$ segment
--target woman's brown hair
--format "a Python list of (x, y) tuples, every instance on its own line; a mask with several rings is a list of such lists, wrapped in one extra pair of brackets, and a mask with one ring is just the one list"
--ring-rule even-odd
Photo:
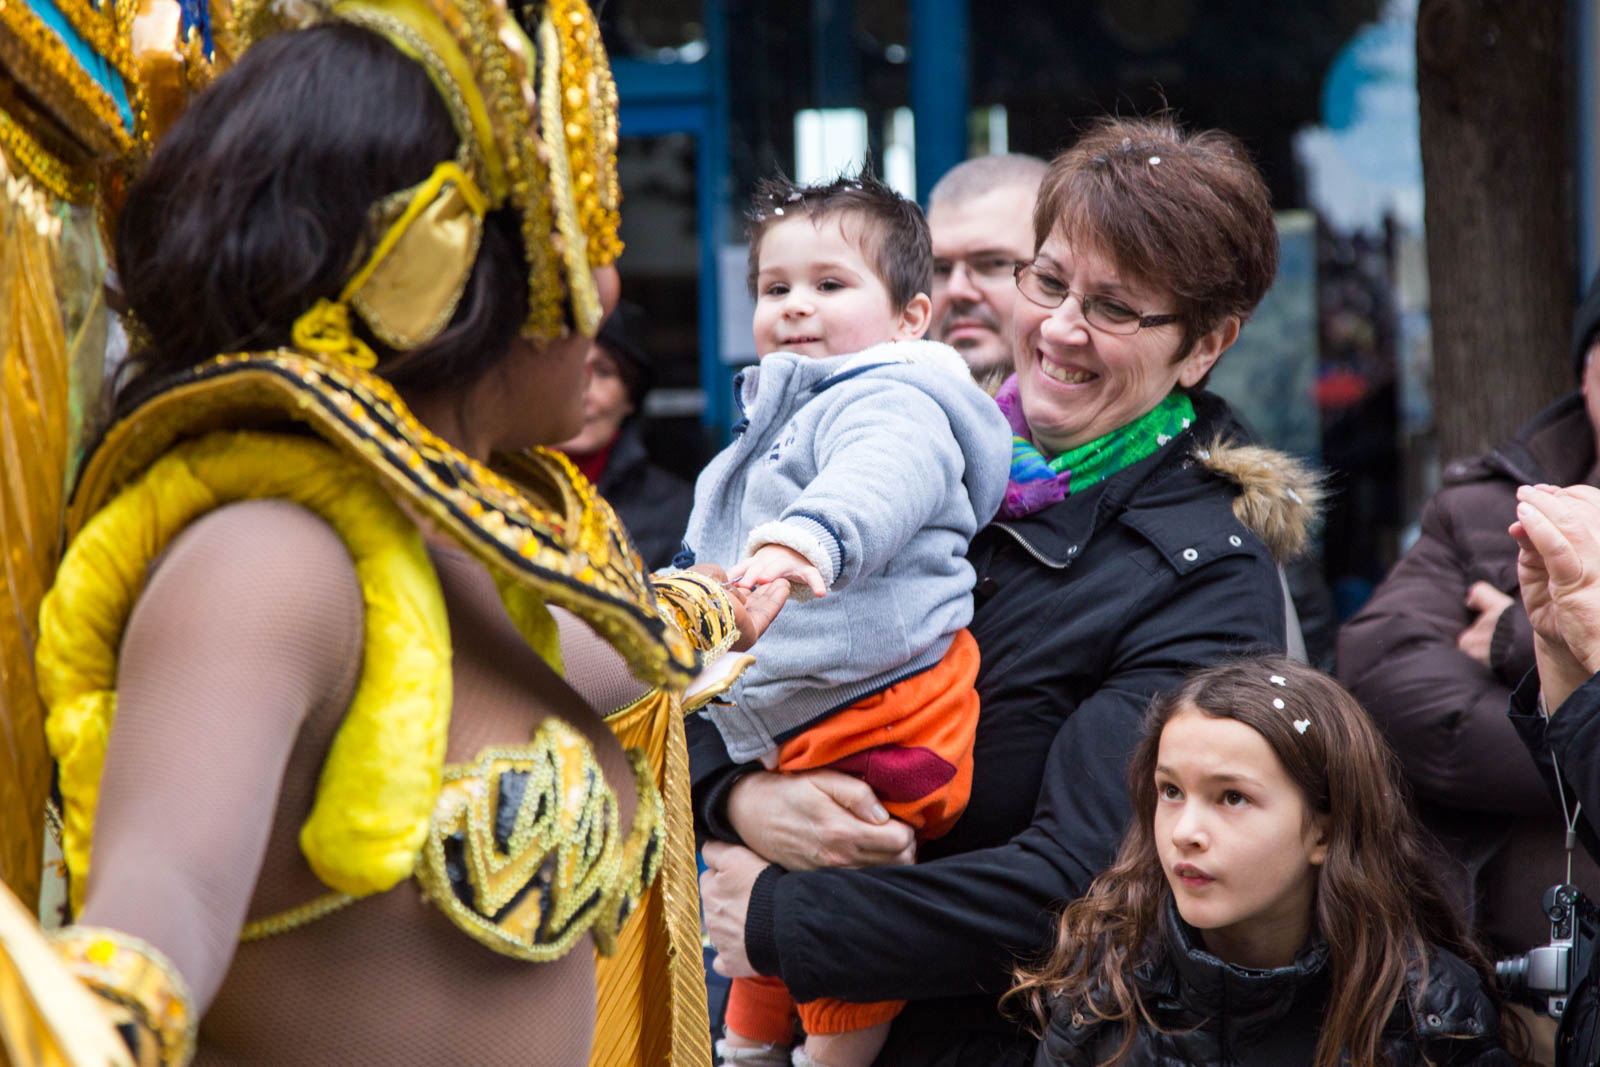
[(1271, 286), (1278, 265), (1278, 238), (1268, 190), (1240, 140), (1220, 130), (1186, 131), (1168, 115), (1145, 118), (1105, 118), (1090, 126), (1071, 148), (1053, 160), (1041, 184), (1033, 212), (1036, 248), (1057, 232), (1072, 246), (1090, 249), (1109, 258), (1121, 274), (1173, 296), (1183, 335), (1173, 361), (1186, 357), (1198, 339), (1234, 315), (1242, 325)]
[[(1055, 999), (1085, 1016), (1123, 1024), (1123, 1042), (1109, 1063), (1117, 1063), (1131, 1050), (1139, 1023), (1156, 1027), (1130, 978), (1135, 967), (1161, 953), (1160, 918), (1170, 891), (1155, 842), (1156, 766), (1162, 727), (1182, 709), (1241, 722), (1260, 733), (1305, 797), (1308, 816), (1325, 816), (1327, 855), (1318, 875), (1312, 926), (1328, 945), (1331, 991), (1316, 1049), (1314, 1067), (1337, 1067), (1343, 1055), (1362, 1066), (1382, 1063), (1381, 1033), (1405, 987), (1408, 968), (1419, 968), (1418, 998), (1427, 982), (1427, 946), (1442, 947), (1469, 963), (1497, 1002), (1489, 962), (1456, 915), (1426, 863), (1423, 837), (1399, 782), (1396, 759), (1356, 700), (1334, 680), (1311, 668), (1279, 657), (1250, 657), (1195, 672), (1177, 690), (1154, 700), (1127, 773), (1134, 819), (1113, 863), (1061, 916), (1055, 948), (1038, 968), (1020, 968), (1012, 992), (1043, 1025)], [(1524, 1030), (1502, 1009), (1503, 1029), (1514, 1045), (1522, 1043)]]

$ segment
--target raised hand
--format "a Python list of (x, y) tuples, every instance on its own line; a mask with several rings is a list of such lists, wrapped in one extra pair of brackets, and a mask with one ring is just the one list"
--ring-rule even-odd
[(1518, 519), (1509, 530), (1519, 545), (1518, 565), (1519, 583), (1529, 619), (1537, 637), (1551, 646), (1563, 648), (1591, 673), (1600, 668), (1600, 490), (1582, 485), (1573, 487), (1525, 486), (1518, 489)]

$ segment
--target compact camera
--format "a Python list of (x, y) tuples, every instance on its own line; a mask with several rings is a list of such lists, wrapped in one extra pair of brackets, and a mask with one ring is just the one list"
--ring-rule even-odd
[(1543, 910), (1552, 925), (1549, 943), (1532, 949), (1527, 953), (1502, 959), (1495, 964), (1496, 981), (1507, 997), (1558, 1020), (1565, 1013), (1569, 997), (1580, 980), (1587, 975), (1600, 927), (1600, 908), (1575, 886), (1563, 884), (1551, 887), (1543, 896)]

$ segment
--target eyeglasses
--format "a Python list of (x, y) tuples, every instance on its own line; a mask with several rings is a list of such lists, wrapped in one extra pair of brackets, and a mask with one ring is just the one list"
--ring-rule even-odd
[(957, 266), (964, 267), (973, 282), (984, 284), (998, 284), (1013, 276), (1018, 260), (1002, 254), (981, 254), (971, 258), (958, 258), (952, 259), (938, 258), (934, 259), (933, 278), (936, 287), (948, 284)]
[(1013, 271), (1019, 292), (1031, 302), (1041, 307), (1053, 309), (1061, 306), (1069, 295), (1077, 297), (1085, 320), (1091, 326), (1111, 334), (1130, 335), (1143, 328), (1151, 328), (1179, 321), (1177, 314), (1146, 315), (1108, 297), (1088, 295), (1072, 289), (1051, 274), (1041, 272), (1035, 264), (1017, 264)]

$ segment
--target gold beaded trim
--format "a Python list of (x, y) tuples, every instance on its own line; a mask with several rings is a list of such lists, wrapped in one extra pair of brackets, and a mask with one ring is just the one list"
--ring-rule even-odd
[(203, 38), (195, 26), (189, 26), (180, 49), (184, 57), (183, 72), (186, 86), (192, 94), (197, 94), (209, 86), (214, 77), (213, 62), (205, 53)]
[[(551, 58), (513, 54), (493, 28), (504, 17), (492, 18), (482, 0), (457, 0), (468, 32), (470, 53), (480, 65), (480, 77), (511, 182), (510, 200), (520, 216), (525, 253), (529, 266), (528, 316), (523, 325), (523, 336), (540, 341), (552, 340), (566, 333), (561, 243), (552, 214), (552, 139), (560, 135), (559, 128), (540, 128), (537, 101), (530, 101), (537, 73), (528, 66)], [(512, 41), (528, 39), (513, 21), (505, 28)]]
[(246, 944), (295, 929), (322, 918), (344, 908), (358, 899), (355, 895), (335, 892), (328, 894), (296, 907), (245, 923), (239, 935), (239, 941)]
[[(186, 983), (167, 957), (148, 943), (115, 930), (88, 926), (69, 926), (47, 935), (71, 972), (94, 993), (127, 1013), (127, 1019), (113, 1018), (124, 1038), (128, 1040), (139, 1063), (155, 1062), (164, 1065), (187, 1064), (193, 1053), (198, 1021), (192, 1009), (193, 1000)], [(152, 1044), (157, 1055), (152, 1057), (146, 1042)]]
[[(5, 152), (0, 157), (0, 178), (8, 178), (7, 200), (14, 204), (21, 203), (26, 207), (28, 198), (19, 190), (9, 188), (11, 179), (9, 170), (4, 165), (6, 156), (15, 161), (25, 174), (51, 195), (74, 204), (85, 204), (93, 198), (94, 186), (57, 158), (35, 140), (27, 130), (10, 118), (5, 111), (0, 110), (0, 148)], [(34, 219), (35, 223), (49, 223), (49, 219)]]
[[(568, 121), (564, 130), (569, 153), (551, 152), (549, 158), (549, 185), (557, 229), (561, 238), (575, 328), (586, 336), (593, 336), (599, 329), (601, 309), (596, 283), (589, 271), (587, 240), (579, 225), (573, 189), (570, 154), (578, 156), (586, 129), (580, 124)], [(541, 72), (542, 82), (539, 95), (540, 123), (548, 141), (554, 139), (549, 131), (562, 130), (564, 106), (559, 64), (553, 60), (559, 55), (565, 63), (561, 41), (550, 19), (546, 17), (539, 26), (540, 49), (546, 59)]]
[[(0, 3), (0, 56), (20, 83), (41, 99), (95, 155), (121, 156), (131, 152), (135, 143), (112, 96), (82, 68), (66, 44), (23, 3), (6, 0)], [(130, 85), (130, 106), (137, 117), (139, 111), (134, 88)]]
[[(51, 0), (66, 19), (93, 50), (108, 61), (125, 82), (133, 82), (135, 77), (130, 44), (131, 15), (136, 9), (135, 5), (123, 2), (114, 6), (108, 2), (105, 8), (97, 9), (86, 0)], [(125, 17), (128, 25), (122, 25)]]
[(583, 0), (552, 0), (549, 18), (560, 35), (559, 94), (579, 224), (587, 239), (588, 262), (592, 267), (614, 263), (623, 249), (618, 235), (620, 195), (615, 166), (617, 142), (617, 98), (614, 78), (610, 73), (597, 27)]
[(463, 932), (500, 954), (531, 961), (549, 961), (564, 955), (583, 934), (592, 932), (602, 953), (613, 951), (615, 934), (654, 875), (659, 862), (662, 806), (647, 759), (638, 749), (628, 752), (639, 799), (628, 841), (620, 841), (617, 802), (585, 738), (561, 719), (545, 719), (528, 745), (485, 749), (472, 764), (446, 766), (438, 802), (416, 875), (426, 894)]

